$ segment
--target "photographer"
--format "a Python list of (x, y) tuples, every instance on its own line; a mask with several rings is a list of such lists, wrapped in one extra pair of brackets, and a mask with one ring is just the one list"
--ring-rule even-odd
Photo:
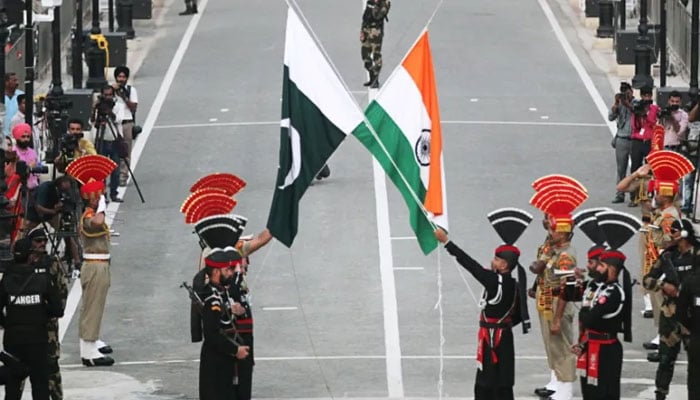
[[(120, 162), (120, 151), (119, 147), (123, 139), (122, 126), (121, 124), (127, 111), (123, 102), (117, 102), (115, 98), (114, 89), (112, 86), (104, 86), (102, 90), (94, 109), (90, 120), (95, 123), (96, 132), (95, 141), (98, 154), (111, 158), (118, 166)], [(109, 199), (114, 202), (123, 202), (118, 196), (119, 178), (119, 169), (115, 169), (110, 176), (109, 183)]]
[(114, 74), (116, 82), (114, 87), (117, 103), (123, 103), (125, 112), (124, 118), (122, 121), (122, 131), (127, 151), (127, 157), (122, 159), (120, 163), (119, 173), (120, 179), (120, 186), (125, 186), (129, 177), (128, 172), (127, 165), (130, 161), (132, 146), (133, 141), (140, 132), (140, 127), (135, 126), (135, 118), (138, 105), (138, 98), (137, 91), (134, 87), (127, 84), (130, 72), (128, 67), (124, 66), (120, 66), (115, 68)]
[[(47, 324), (50, 318), (58, 318), (63, 316), (63, 306), (58, 288), (51, 284), (49, 277), (45, 274), (36, 274), (29, 261), (32, 250), (31, 238), (24, 238), (15, 242), (13, 251), (14, 263), (8, 266), (0, 284), (0, 323), (5, 329), (3, 340), (4, 348), (28, 367), (32, 390), (32, 399), (37, 400), (49, 400), (48, 363), (48, 339)], [(6, 383), (5, 390), (7, 400), (19, 400), (22, 396), (22, 376), (11, 375)]]
[[(32, 130), (28, 123), (19, 123), (12, 130), (12, 134), (16, 142), (14, 149), (13, 149), (16, 153), (19, 161), (24, 161), (30, 169), (34, 169), (39, 166), (39, 159), (36, 151), (30, 147), (33, 139), (32, 134)], [(38, 176), (31, 171), (26, 181), (27, 187), (30, 191), (34, 189), (38, 186), (39, 182)]]
[(68, 121), (68, 132), (61, 137), (60, 141), (61, 153), (54, 160), (54, 164), (57, 170), (63, 173), (68, 164), (75, 159), (85, 155), (95, 155), (97, 153), (93, 144), (90, 140), (84, 138), (83, 127), (82, 120), (75, 118)]
[[(77, 220), (72, 216), (76, 211), (77, 205), (77, 201), (74, 193), (72, 179), (68, 176), (61, 176), (52, 181), (44, 182), (37, 187), (30, 197), (28, 206), (26, 212), (26, 219), (25, 232), (28, 232), (37, 226), (45, 222), (49, 223), (55, 230), (67, 229), (62, 225), (63, 219), (69, 222)], [(74, 264), (79, 265), (80, 259), (77, 243), (73, 237), (66, 237), (70, 246), (72, 256)], [(77, 230), (77, 227), (70, 227), (69, 230)]]
[(681, 94), (677, 91), (672, 91), (669, 95), (668, 106), (661, 110), (658, 115), (659, 123), (665, 128), (664, 141), (664, 150), (680, 151), (681, 141), (685, 138), (686, 130), (688, 126), (688, 114), (681, 108)]
[[(632, 102), (632, 109), (633, 115), (632, 119), (631, 152), (631, 171), (635, 171), (641, 167), (646, 157), (650, 152), (653, 129), (657, 122), (657, 116), (659, 109), (658, 105), (653, 104), (653, 88), (649, 87), (645, 87), (640, 90), (641, 99)], [(633, 195), (633, 200), (629, 205), (632, 207), (637, 206), (636, 195)]]
[[(609, 121), (617, 121), (617, 132), (611, 143), (615, 151), (617, 170), (617, 183), (619, 183), (627, 174), (631, 151), (632, 117), (632, 111), (633, 91), (631, 86), (626, 82), (620, 83), (620, 92), (615, 95), (615, 101), (609, 112), (608, 117)], [(625, 197), (624, 192), (617, 192), (612, 203), (623, 203)]]

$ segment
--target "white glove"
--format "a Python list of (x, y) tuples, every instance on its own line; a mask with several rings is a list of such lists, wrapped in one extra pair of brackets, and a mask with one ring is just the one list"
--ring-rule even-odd
[(97, 213), (102, 213), (106, 212), (107, 205), (105, 196), (103, 195), (101, 195), (99, 200), (98, 205), (96, 212)]

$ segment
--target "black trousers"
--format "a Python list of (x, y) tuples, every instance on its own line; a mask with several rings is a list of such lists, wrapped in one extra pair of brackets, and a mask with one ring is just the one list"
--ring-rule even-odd
[(253, 334), (243, 333), (241, 335), (244, 343), (250, 347), (248, 356), (243, 360), (236, 360), (236, 371), (238, 379), (238, 383), (236, 386), (236, 400), (250, 400), (252, 395), (252, 384), (254, 364), (254, 351)]
[(218, 352), (209, 345), (205, 341), (202, 346), (200, 358), (199, 383), (199, 400), (235, 400), (235, 391), (233, 383), (235, 372), (235, 358), (229, 355)]
[(514, 400), (513, 386), (506, 387), (500, 386), (487, 386), (475, 384), (474, 393), (475, 391), (475, 400)]
[(659, 354), (660, 358), (656, 373), (655, 385), (658, 391), (665, 394), (668, 394), (671, 381), (673, 377), (675, 364), (676, 360), (681, 348), (681, 344), (680, 342), (673, 346), (669, 346), (661, 340), (659, 346)]
[(581, 377), (583, 400), (620, 400), (620, 387), (621, 373), (623, 358), (623, 351), (622, 346), (619, 341), (612, 344), (606, 345), (601, 345), (599, 356), (599, 367), (597, 385), (588, 384), (587, 378)]
[[(42, 343), (23, 344), (19, 345), (5, 344), (5, 350), (16, 357), (29, 368), (29, 378), (31, 382), (32, 396), (33, 400), (49, 400), (49, 391), (48, 382), (49, 372), (47, 355), (48, 351), (48, 342)], [(5, 400), (19, 400), (22, 396), (22, 378), (10, 374), (5, 386)]]
[(687, 347), (688, 363), (687, 383), (688, 395), (688, 400), (700, 400), (700, 335), (695, 335), (691, 337)]
[(631, 165), (630, 173), (634, 172), (644, 164), (645, 157), (649, 154), (651, 147), (651, 141), (632, 140), (630, 153)]

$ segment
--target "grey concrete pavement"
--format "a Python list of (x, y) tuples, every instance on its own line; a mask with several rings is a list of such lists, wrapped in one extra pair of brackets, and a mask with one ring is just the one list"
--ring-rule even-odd
[[(202, 9), (202, 15), (135, 172), (148, 202), (141, 205), (131, 185), (113, 225), (122, 235), (115, 239), (112, 279), (103, 336), (114, 348), (117, 365), (108, 369), (89, 369), (79, 366), (76, 317), (63, 342), (67, 392), (76, 393), (88, 384), (94, 388), (81, 398), (99, 398), (104, 382), (123, 382), (135, 398), (197, 398), (198, 345), (189, 343), (188, 298), (178, 284), (195, 274), (199, 252), (196, 240), (178, 210), (191, 184), (205, 173), (224, 171), (240, 174), (249, 185), (238, 197), (237, 212), (250, 218), (248, 233), (260, 232), (266, 221), (276, 172), (285, 12), (285, 2), (234, 3), (211, 0)], [(496, 207), (515, 206), (540, 214), (526, 203), (532, 194), (529, 182), (548, 173), (568, 173), (583, 182), (592, 197), (583, 207), (609, 206), (614, 176), (609, 132), (536, 2), (444, 2), (430, 28), (443, 120), (454, 122), (443, 125), (451, 237), (477, 259), (487, 262), (499, 241), (484, 216)], [(250, 279), (256, 323), (256, 367), (253, 395), (258, 398), (384, 398), (388, 395), (384, 321), (375, 199), (371, 156), (351, 137), (331, 160), (332, 177), (311, 187), (302, 202), (299, 234), (291, 250), (275, 242), (254, 255)], [(444, 335), (444, 396), (467, 398), (472, 396), (477, 309), (469, 290), (481, 294), (472, 278), (463, 279), (453, 261), (442, 249), (424, 258), (411, 236), (402, 199), (391, 186), (388, 192), (393, 267), (395, 280), (404, 396), (437, 398), (440, 320), (436, 311), (438, 266), (443, 277)], [(365, 79), (359, 54), (358, 36), (361, 2), (304, 0), (298, 3), (337, 67), (364, 106), (367, 100), (361, 84)], [(157, 42), (142, 63), (136, 82), (141, 98), (140, 118), (145, 118), (191, 17), (177, 17), (175, 6), (167, 12)], [(407, 7), (394, 3), (387, 28), (382, 82), (408, 49), (439, 1), (430, 0)], [(547, 383), (548, 374), (538, 330), (524, 337), (517, 328), (515, 337), (518, 351), (517, 396), (528, 399), (534, 387)], [(655, 366), (644, 362), (640, 344), (652, 327), (635, 312), (636, 342), (626, 345), (623, 391), (626, 398), (647, 398)], [(523, 263), (530, 262), (544, 234), (535, 222), (520, 242)], [(606, 79), (574, 41), (573, 45), (605, 99), (612, 93)], [(579, 233), (574, 240), (582, 258), (589, 244)], [(631, 269), (639, 268), (635, 249), (628, 245)], [(683, 365), (677, 367), (677, 383), (685, 382)]]

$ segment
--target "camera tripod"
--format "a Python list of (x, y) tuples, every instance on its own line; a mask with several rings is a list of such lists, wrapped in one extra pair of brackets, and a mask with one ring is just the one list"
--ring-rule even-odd
[[(122, 138), (118, 131), (114, 121), (107, 115), (98, 113), (96, 120), (96, 131), (95, 146), (99, 154), (103, 154), (104, 138), (105, 134), (108, 128), (114, 141), (113, 146), (117, 143), (119, 138)], [(120, 156), (119, 155), (120, 160), (123, 160), (140, 198), (142, 203), (146, 203), (136, 179), (130, 166), (129, 161)]]

